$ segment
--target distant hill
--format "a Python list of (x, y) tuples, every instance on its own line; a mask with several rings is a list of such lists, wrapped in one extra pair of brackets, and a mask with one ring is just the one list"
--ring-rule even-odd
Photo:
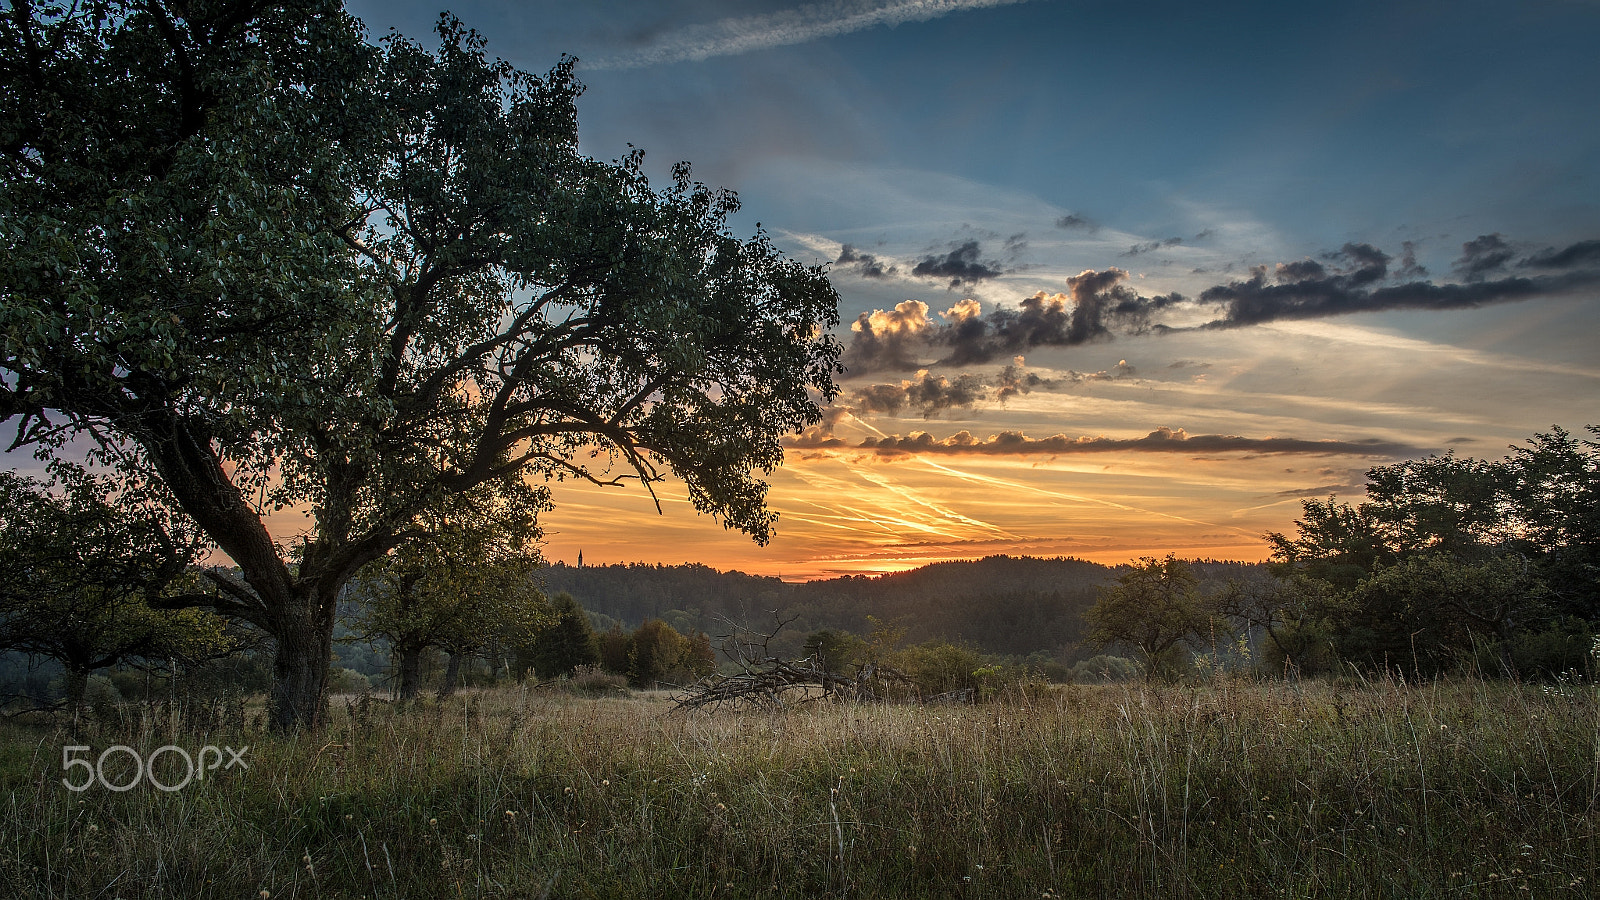
[[(772, 624), (774, 612), (795, 620), (775, 642), (772, 649), (793, 652), (810, 632), (826, 628), (847, 630), (863, 636), (872, 629), (867, 616), (904, 626), (908, 643), (939, 639), (966, 643), (986, 652), (1019, 656), (1040, 653), (1067, 660), (1073, 657), (1084, 632), (1083, 613), (1095, 602), (1100, 588), (1113, 582), (1119, 569), (1072, 558), (999, 557), (941, 563), (879, 576), (852, 576), (798, 584), (695, 564), (674, 566), (635, 564), (577, 567), (556, 563), (538, 573), (547, 593), (569, 592), (587, 609), (634, 627), (649, 618), (662, 618), (677, 627), (718, 635), (730, 632), (729, 621), (761, 631)], [(1204, 577), (1220, 579), (1246, 568), (1244, 564), (1207, 562), (1195, 566)]]

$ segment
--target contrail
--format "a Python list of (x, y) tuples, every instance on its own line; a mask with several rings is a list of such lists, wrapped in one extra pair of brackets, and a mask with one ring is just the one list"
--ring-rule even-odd
[(836, 0), (832, 2), (812, 3), (769, 14), (726, 18), (712, 23), (687, 26), (663, 34), (640, 50), (583, 63), (587, 69), (628, 69), (675, 62), (695, 61), (808, 42), (813, 40), (847, 34), (880, 25), (890, 26), (936, 19), (955, 12), (1009, 5), (1029, 0), (861, 0)]

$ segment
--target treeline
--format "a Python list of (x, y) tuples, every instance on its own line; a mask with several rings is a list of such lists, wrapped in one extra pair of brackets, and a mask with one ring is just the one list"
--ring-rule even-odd
[(874, 629), (871, 620), (902, 623), (907, 641), (945, 640), (970, 644), (987, 652), (1019, 656), (1068, 653), (1083, 637), (1083, 613), (1096, 599), (1098, 589), (1116, 577), (1112, 568), (1080, 560), (993, 556), (981, 560), (939, 563), (900, 573), (869, 577), (855, 576), (795, 584), (733, 572), (720, 572), (702, 565), (667, 566), (638, 564), (577, 567), (557, 563), (536, 573), (548, 592), (568, 592), (593, 613), (632, 626), (657, 617), (682, 630), (698, 630), (721, 636), (736, 627), (760, 632), (780, 618), (789, 623), (773, 640), (773, 648), (792, 655), (799, 650), (807, 635), (822, 630), (840, 630), (864, 637)]

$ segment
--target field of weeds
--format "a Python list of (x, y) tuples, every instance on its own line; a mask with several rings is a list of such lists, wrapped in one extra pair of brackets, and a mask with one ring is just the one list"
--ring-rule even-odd
[[(814, 706), (794, 711), (675, 714), (663, 697), (587, 698), (505, 689), (408, 706), (337, 701), (325, 733), (291, 739), (271, 736), (229, 716), (177, 718), (155, 707), (66, 724), (11, 721), (0, 735), (0, 895), (26, 897), (1094, 897), (1592, 897), (1600, 874), (1600, 704), (1592, 687), (1547, 688), (1486, 682), (1295, 684), (1221, 680), (1202, 686), (1068, 686), (1026, 703), (968, 706)], [(142, 781), (126, 791), (62, 786), (84, 780), (85, 767), (63, 772), (63, 747), (91, 763), (114, 744), (147, 756), (159, 747), (248, 746), (243, 762), (167, 792)], [(129, 753), (106, 757), (105, 780), (120, 786), (136, 776)], [(183, 760), (168, 750), (152, 768), (165, 785), (182, 781)]]

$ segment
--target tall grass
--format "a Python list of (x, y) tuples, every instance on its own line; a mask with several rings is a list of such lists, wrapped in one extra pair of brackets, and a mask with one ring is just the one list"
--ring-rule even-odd
[[(70, 730), (11, 723), (0, 746), (0, 893), (29, 897), (479, 897), (1077, 897), (1586, 897), (1595, 895), (1600, 787), (1600, 705), (1591, 686), (1553, 690), (1489, 682), (1261, 683), (1221, 679), (1203, 686), (1067, 686), (1024, 703), (953, 707), (817, 706), (797, 711), (674, 715), (661, 697), (585, 698), (503, 690), (408, 706), (336, 704), (332, 727), (316, 737), (277, 738), (233, 724), (199, 732), (148, 717), (137, 727), (87, 724)], [(72, 793), (60, 785), (62, 745), (249, 745), (247, 772), (235, 769), (169, 794), (150, 788)]]

